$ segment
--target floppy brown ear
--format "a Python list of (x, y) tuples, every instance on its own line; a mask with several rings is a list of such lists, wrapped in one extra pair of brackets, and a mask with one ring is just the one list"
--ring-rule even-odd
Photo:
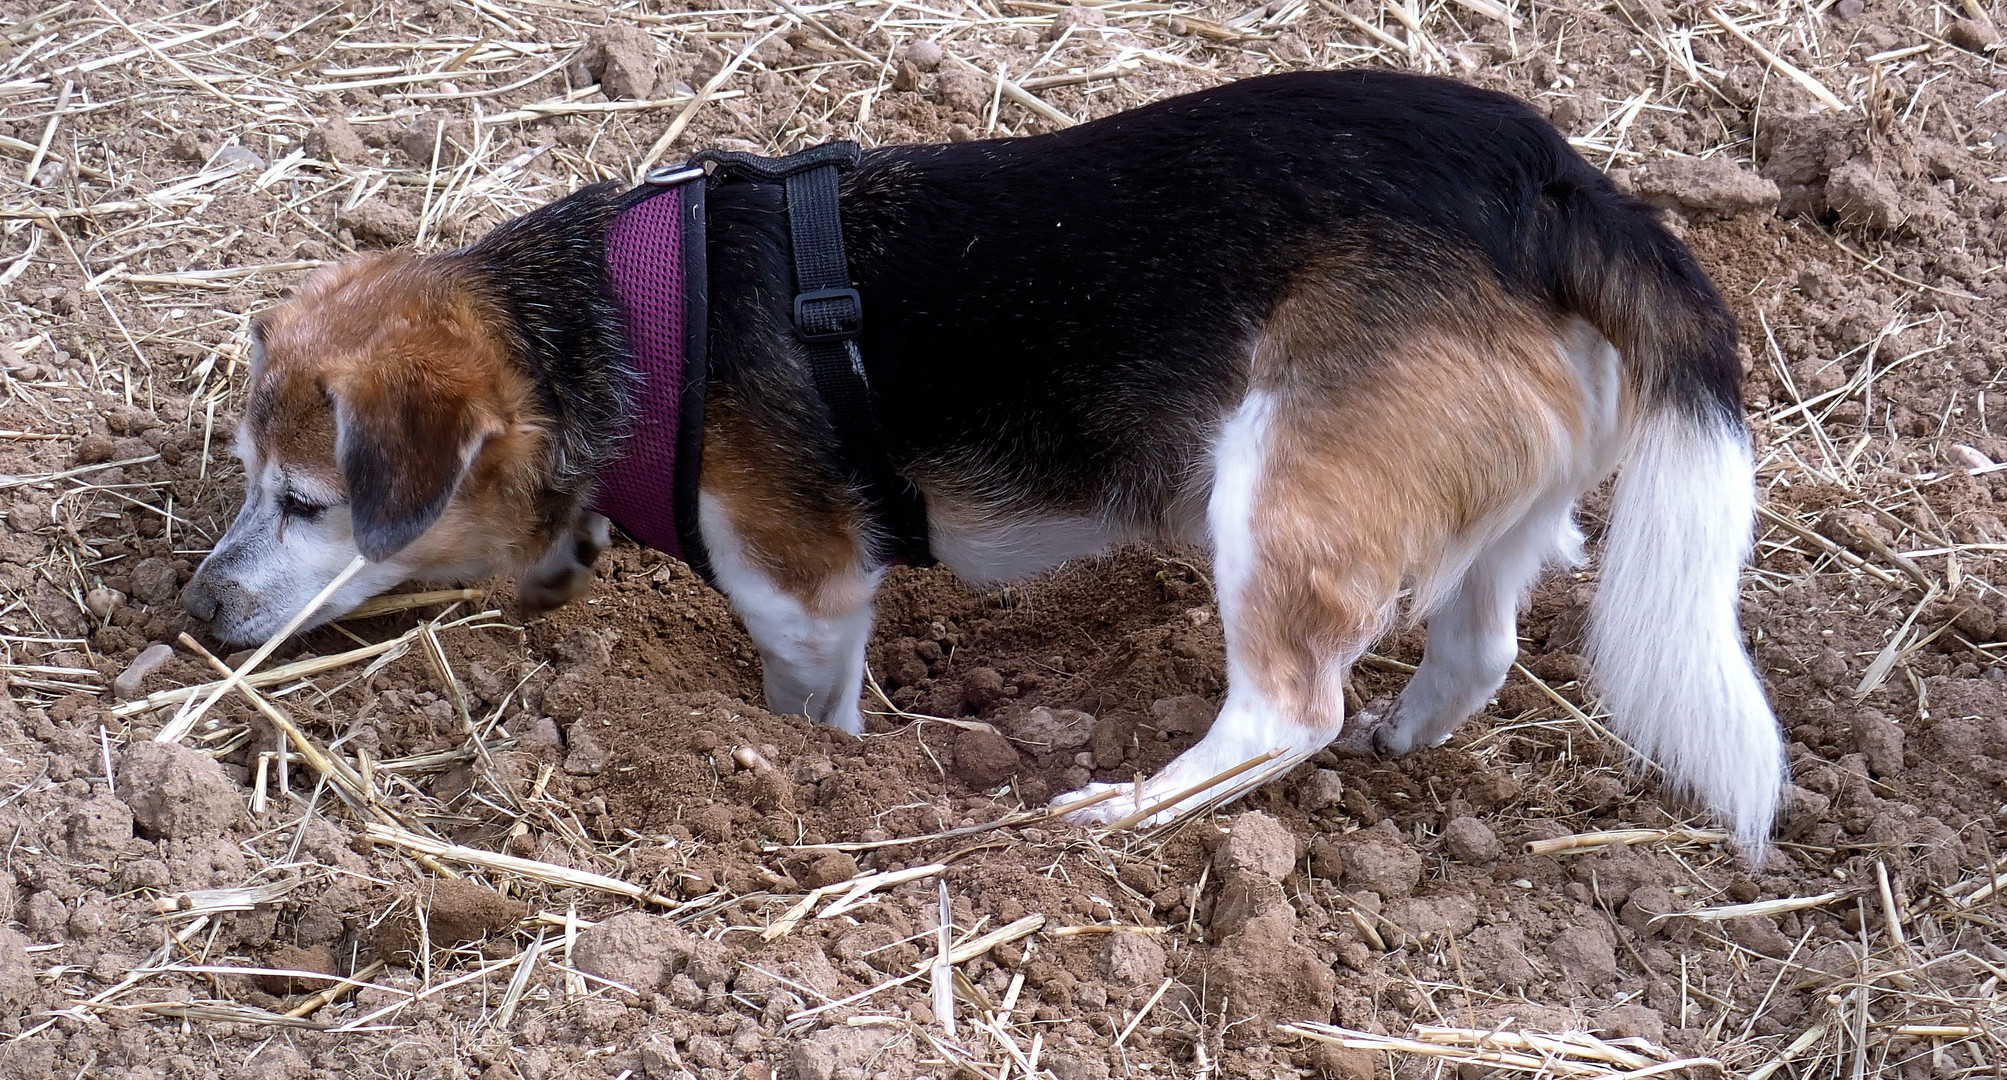
[(495, 409), (470, 386), (411, 367), (384, 365), (331, 387), (337, 424), (336, 457), (348, 490), (354, 539), (360, 552), (371, 561), (386, 561), (424, 534), (440, 517), (487, 439), (504, 431)]

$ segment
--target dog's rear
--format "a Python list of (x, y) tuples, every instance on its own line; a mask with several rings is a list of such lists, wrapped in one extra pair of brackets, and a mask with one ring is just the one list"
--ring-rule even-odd
[[(1590, 430), (1562, 439), (1595, 477), (1606, 470), (1595, 458), (1623, 454), (1607, 532), (1599, 588), (1591, 610), (1588, 651), (1595, 680), (1618, 735), (1665, 771), (1669, 780), (1731, 825), (1743, 850), (1760, 860), (1782, 787), (1783, 757), (1779, 730), (1743, 644), (1737, 616), (1740, 570), (1751, 545), (1754, 503), (1749, 435), (1743, 419), (1734, 318), (1689, 251), (1660, 222), (1656, 212), (1620, 194), (1568, 155), (1515, 236), (1523, 280), (1542, 289), (1554, 309), (1585, 321), (1615, 351), (1622, 390), (1612, 444)], [(1577, 358), (1577, 378), (1591, 378), (1594, 365), (1581, 363), (1601, 342), (1567, 344), (1562, 349)], [(1444, 611), (1430, 619), (1431, 653), (1436, 648)], [(1400, 747), (1399, 716), (1380, 740)], [(1594, 402), (1597, 390), (1586, 381), (1577, 385), (1583, 401)], [(1427, 609), (1436, 601), (1418, 589), (1418, 604)]]
[[(1445, 150), (1422, 135), (1387, 134), (1333, 158), (1377, 205), (1339, 222), (1320, 256), (1299, 269), (1261, 327), (1245, 396), (1215, 444), (1210, 526), (1228, 648), (1229, 696), (1208, 737), (1130, 794), (1086, 816), (1130, 817), (1268, 750), (1304, 755), (1345, 726), (1342, 691), (1349, 666), (1396, 617), (1403, 584), (1410, 587), (1407, 615), (1428, 621), (1429, 648), (1391, 712), (1358, 715), (1379, 751), (1398, 754), (1441, 743), (1497, 689), (1516, 655), (1516, 612), (1543, 565), (1579, 557), (1574, 502), (1624, 458), (1588, 651), (1616, 731), (1733, 828), (1743, 847), (1760, 859), (1782, 782), (1779, 732), (1741, 642), (1736, 615), (1739, 569), (1750, 544), (1754, 495), (1733, 317), (1690, 254), (1647, 207), (1621, 194), (1523, 104), (1467, 90), (1442, 98), (1488, 132), (1481, 142)], [(1407, 187), (1388, 195), (1376, 178), (1398, 168), (1412, 171)]]

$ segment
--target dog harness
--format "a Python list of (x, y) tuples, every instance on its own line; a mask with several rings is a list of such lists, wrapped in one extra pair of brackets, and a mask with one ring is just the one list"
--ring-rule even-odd
[[(811, 382), (830, 415), (845, 470), (868, 504), (884, 562), (931, 566), (924, 496), (892, 467), (858, 343), (862, 322), (862, 301), (851, 283), (838, 212), (837, 173), (856, 164), (858, 145), (840, 140), (778, 159), (727, 151), (705, 151), (686, 164), (653, 170), (644, 182), (652, 190), (615, 217), (607, 232), (607, 269), (623, 313), (631, 360), (642, 381), (635, 399), (636, 422), (618, 457), (602, 472), (593, 507), (642, 543), (682, 559), (709, 580), (712, 576), (697, 521), (706, 366), (705, 192), (712, 184), (777, 183), (784, 185), (796, 290), (792, 305), (793, 327), (808, 356)], [(665, 500), (659, 483), (669, 477), (673, 488)]]

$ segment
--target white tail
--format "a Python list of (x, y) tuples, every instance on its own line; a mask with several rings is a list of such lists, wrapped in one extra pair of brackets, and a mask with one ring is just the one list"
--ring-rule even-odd
[(1677, 409), (1658, 409), (1645, 417), (1616, 488), (1600, 584), (1590, 615), (1590, 660), (1617, 732), (1731, 826), (1742, 849), (1760, 866), (1784, 780), (1784, 761), (1779, 729), (1741, 640), (1737, 616), (1739, 573), (1752, 541), (1754, 502), (1751, 455), (1746, 432), (1734, 420), (1697, 419)]

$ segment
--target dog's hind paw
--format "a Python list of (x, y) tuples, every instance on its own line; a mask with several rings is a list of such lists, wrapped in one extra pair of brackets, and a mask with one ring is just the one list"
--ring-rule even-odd
[(1342, 733), (1326, 747), (1340, 757), (1373, 758), (1389, 756), (1387, 741), (1395, 726), (1392, 721), (1395, 702), (1393, 698), (1378, 698), (1363, 706), (1348, 719)]
[[(1115, 783), (1095, 782), (1075, 791), (1058, 796), (1050, 804), (1051, 809), (1065, 811), (1063, 817), (1076, 824), (1087, 825), (1109, 824), (1133, 814), (1144, 807), (1139, 797), (1144, 786), (1133, 783)], [(1154, 824), (1158, 818), (1168, 820), (1169, 810), (1156, 814), (1150, 821), (1137, 824)], [(1086, 802), (1091, 804), (1070, 810), (1066, 808)]]

